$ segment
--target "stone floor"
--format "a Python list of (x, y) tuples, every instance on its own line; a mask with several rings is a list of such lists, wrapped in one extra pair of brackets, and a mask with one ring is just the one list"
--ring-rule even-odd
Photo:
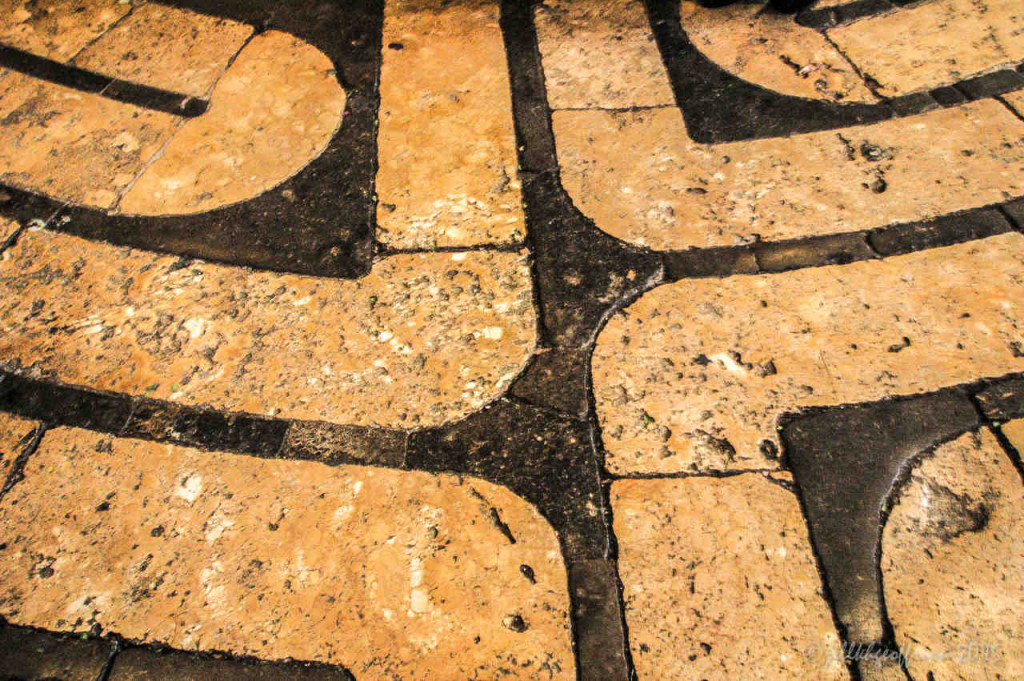
[(405, 679), (684, 679), (1011, 680), (1024, 678), (1024, 13), (1019, 0), (822, 0), (792, 17), (747, 1), (709, 11), (688, 0), (170, 0), (0, 0), (0, 679), (83, 681)]

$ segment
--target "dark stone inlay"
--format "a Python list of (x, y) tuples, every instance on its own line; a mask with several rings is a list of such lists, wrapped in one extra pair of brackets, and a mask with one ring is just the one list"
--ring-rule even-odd
[(266, 662), (249, 658), (226, 657), (148, 647), (134, 647), (118, 653), (106, 681), (206, 681), (214, 679), (221, 681), (354, 681), (354, 676), (344, 668), (337, 666), (297, 662)]
[(926, 222), (900, 224), (871, 231), (867, 234), (869, 243), (881, 256), (888, 256), (908, 253), (921, 250), (945, 246), (988, 237), (1011, 231), (1012, 227), (998, 208), (990, 206), (946, 215)]
[(98, 73), (36, 55), (26, 51), (0, 44), (0, 66), (38, 79), (147, 109), (155, 110), (188, 118), (204, 114), (208, 107), (208, 101), (187, 95), (150, 86), (121, 80)]
[(753, 247), (760, 272), (780, 272), (814, 266), (844, 264), (876, 257), (863, 233), (856, 232), (821, 236), (789, 241), (759, 242)]
[(510, 394), (537, 406), (546, 407), (577, 418), (585, 418), (589, 410), (589, 405), (587, 388), (590, 363), (590, 352), (583, 350), (561, 349), (541, 351), (533, 357), (527, 369), (515, 382), (510, 390)]
[(1024, 75), (1010, 69), (1006, 69), (983, 75), (963, 81), (957, 84), (957, 88), (969, 98), (973, 100), (991, 97), (1016, 91), (1024, 88)]
[(7, 681), (95, 681), (103, 678), (102, 674), (114, 648), (112, 642), (93, 639), (83, 640), (79, 637), (58, 634), (0, 622), (0, 679)]
[(247, 201), (193, 215), (142, 217), (111, 214), (40, 197), (48, 212), (61, 211), (54, 225), (59, 231), (116, 244), (266, 270), (345, 278), (359, 278), (370, 270), (374, 253), (375, 204), (374, 187), (377, 166), (376, 119), (379, 103), (380, 44), (382, 32), (383, 0), (327, 0), (311, 8), (304, 0), (280, 0), (270, 5), (239, 0), (172, 0), (172, 6), (292, 34), (324, 52), (336, 66), (338, 79), (348, 93), (343, 124), (324, 152), (295, 175), (279, 185)]
[(893, 4), (888, 0), (857, 0), (853, 2), (837, 6), (804, 10), (797, 15), (796, 20), (801, 25), (819, 30), (833, 27), (894, 10)]
[(984, 416), (995, 422), (1002, 422), (1016, 419), (1024, 418), (1024, 376), (1001, 381), (985, 387), (975, 394), (974, 398)]
[(614, 622), (621, 617), (621, 597), (616, 564), (610, 560), (585, 560), (569, 564), (569, 586), (573, 610), (573, 619), (578, 646), (577, 654), (579, 658), (581, 671), (586, 670), (583, 680), (591, 679), (603, 681), (630, 681), (625, 628), (621, 623), (617, 628)]

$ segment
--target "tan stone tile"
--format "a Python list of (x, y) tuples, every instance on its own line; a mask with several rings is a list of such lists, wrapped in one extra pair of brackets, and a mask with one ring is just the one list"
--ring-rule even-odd
[(1020, 475), (990, 432), (984, 429), (941, 446), (914, 469), (907, 484), (900, 490), (883, 532), (881, 563), (887, 609), (894, 628), (897, 643), (905, 647), (909, 671), (914, 679), (1024, 679), (1024, 520), (1024, 489)]
[(120, 0), (0, 0), (0, 43), (65, 63), (92, 41), (100, 36), (131, 10), (131, 4)]
[(553, 117), (563, 184), (578, 207), (604, 231), (626, 241), (660, 250), (733, 245), (755, 239), (774, 240), (853, 231), (899, 222), (918, 220), (1024, 195), (1024, 124), (997, 101), (987, 100), (901, 119), (832, 131), (704, 146), (688, 140), (680, 112), (673, 108), (633, 112), (557, 111)]
[(464, 416), (499, 396), (527, 362), (537, 341), (526, 253), (484, 252), (401, 255), (380, 260), (368, 276), (351, 281), (264, 272), (199, 262), (182, 267), (178, 258), (121, 248), (39, 230), (29, 230), (0, 260), (0, 352), (2, 365), (73, 384), (215, 408), (345, 424), (415, 427), (435, 425)]
[(1019, 91), (1003, 95), (1003, 99), (1009, 103), (1009, 104), (1020, 116), (1024, 116), (1024, 91)]
[(875, 261), (806, 269), (776, 274), (682, 281), (653, 290), (610, 321), (599, 337), (593, 358), (594, 393), (610, 469), (618, 474), (775, 467), (780, 444), (776, 431), (777, 416), (805, 407), (839, 405), (923, 392), (1024, 369), (1024, 360), (1014, 348), (1024, 340), (1024, 236), (1013, 233), (964, 244)]
[(611, 499), (633, 660), (640, 679), (848, 679), (837, 634), (833, 625), (796, 496), (755, 474), (722, 478), (704, 477), (652, 480), (619, 480), (612, 485)]
[(1012, 421), (1002, 425), (1001, 429), (1011, 444), (1019, 453), (1024, 454), (1024, 419)]
[(433, 0), (388, 0), (385, 5), (379, 137), (379, 167), (377, 178), (379, 240), (392, 247), (402, 249), (520, 242), (525, 236), (525, 224), (521, 203), (507, 64), (498, 19), (498, 3), (493, 0), (462, 0), (450, 4)]
[(622, 108), (675, 105), (675, 100), (642, 4), (639, 0), (546, 0), (535, 9), (536, 28), (543, 62), (548, 101), (553, 108)]
[(28, 443), (29, 438), (39, 423), (0, 412), (0, 488), (4, 484), (16, 459), (24, 450)]
[[(360, 679), (496, 678), (504, 672), (524, 678), (575, 678), (568, 621), (566, 578), (556, 534), (535, 509), (504, 488), (477, 479), (356, 466), (327, 467), (316, 463), (229, 455), (62, 428), (49, 432), (26, 466), (25, 476), (0, 507), (8, 548), (0, 553), (0, 611), (11, 622), (80, 633), (95, 625), (133, 640), (159, 643), (186, 650), (216, 650), (274, 660), (288, 658), (343, 664)], [(492, 521), (492, 507), (516, 539), (513, 545)], [(531, 566), (536, 584), (521, 575), (520, 565)]]
[(1024, 13), (1019, 0), (990, 0), (983, 2), (968, 0), (932, 0), (913, 7), (879, 15), (829, 30), (828, 35), (847, 56), (866, 74), (880, 83), (879, 91), (884, 95), (893, 96), (956, 82), (1001, 66), (1012, 65), (1024, 60)]
[(3, 246), (17, 231), (20, 227), (20, 224), (13, 220), (2, 217), (0, 217), (0, 246)]
[(325, 149), (342, 122), (346, 96), (335, 75), (333, 63), (316, 48), (292, 36), (275, 30), (258, 35), (244, 48), (215, 87), (207, 113), (187, 121), (164, 150), (160, 158), (149, 167), (119, 205), (124, 213), (148, 215), (196, 213), (246, 200), (272, 188), (298, 172)]
[(146, 4), (134, 10), (133, 14), (83, 50), (74, 60), (75, 65), (124, 80), (182, 93), (201, 98), (206, 97), (233, 57), (252, 33), (252, 27), (232, 21), (156, 4)]
[(0, 180), (59, 199), (100, 208), (111, 208), (118, 197), (171, 135), (180, 119), (164, 113), (143, 109), (39, 80), (18, 73), (8, 72), (0, 82)]
[(765, 11), (762, 4), (736, 4), (725, 8), (711, 9), (702, 8), (698, 3), (684, 0), (681, 9), (681, 24), (688, 37), (704, 55), (727, 71), (744, 80), (785, 95), (839, 102), (878, 102), (847, 59), (818, 31), (797, 24), (791, 15)]

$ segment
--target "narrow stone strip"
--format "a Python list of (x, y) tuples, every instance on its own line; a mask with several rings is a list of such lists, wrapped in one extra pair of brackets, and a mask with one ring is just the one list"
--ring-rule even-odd
[[(7, 547), (0, 553), (0, 613), (13, 623), (69, 632), (107, 631), (138, 642), (160, 643), (184, 650), (218, 650), (270, 660), (292, 659), (345, 665), (360, 679), (429, 679), (445, 668), (453, 676), (493, 678), (501, 673), (544, 678), (574, 678), (565, 573), (555, 534), (535, 509), (504, 488), (477, 479), (349, 466), (331, 468), (315, 463), (257, 459), (114, 437), (60, 427), (48, 432), (25, 468), (25, 476), (0, 506)], [(492, 523), (493, 508), (516, 539), (514, 544)]]
[(1010, 233), (973, 242), (881, 260), (755, 276), (735, 276), (720, 280), (688, 280), (654, 289), (609, 322), (600, 335), (592, 362), (594, 393), (610, 470), (619, 474), (774, 468), (780, 449), (776, 430), (778, 416), (804, 407), (827, 406), (919, 393), (1024, 369), (1021, 272), (1024, 267), (1024, 236)]

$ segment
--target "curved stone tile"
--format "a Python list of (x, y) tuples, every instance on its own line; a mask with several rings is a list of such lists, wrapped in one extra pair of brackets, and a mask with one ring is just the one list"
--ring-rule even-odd
[(553, 120), (563, 184), (578, 207), (602, 230), (625, 241), (661, 250), (734, 245), (755, 239), (776, 240), (861, 230), (893, 223), (914, 221), (1001, 201), (1024, 194), (1024, 123), (998, 102), (989, 100), (869, 125), (776, 138), (708, 145), (690, 141), (680, 112), (674, 108), (629, 112), (592, 111), (554, 111)]
[(116, 247), (40, 230), (29, 230), (0, 259), (0, 364), (32, 375), (88, 387), (222, 409), (347, 424), (410, 427), (433, 426), (464, 416), (500, 395), (527, 362), (536, 344), (536, 322), (526, 253), (482, 252), (401, 255), (380, 260), (368, 276), (352, 281), (255, 271)]
[(686, 479), (622, 480), (612, 483), (611, 499), (632, 655), (640, 679), (690, 678), (711, 680), (748, 679), (848, 679), (838, 635), (831, 619), (796, 496), (755, 473), (722, 478), (696, 477)]
[(62, 62), (68, 61), (120, 20), (132, 9), (132, 4), (115, 0), (0, 0), (0, 43), (30, 52), (36, 55)]
[(912, 7), (878, 15), (828, 30), (827, 35), (863, 72), (878, 83), (878, 91), (885, 96), (895, 96), (952, 83), (1006, 66), (1013, 66), (1024, 59), (1024, 15), (1019, 0), (987, 0), (983, 2), (968, 0), (931, 0)]
[(883, 532), (881, 562), (887, 608), (898, 644), (904, 647), (910, 673), (916, 679), (1014, 679), (1024, 677), (1024, 533), (1024, 486), (1020, 474), (988, 429), (940, 446), (914, 468), (906, 485), (899, 491)]
[(875, 102), (879, 99), (871, 93), (854, 67), (821, 32), (796, 24), (792, 15), (764, 11), (763, 5), (745, 3), (709, 10), (690, 0), (681, 2), (681, 24), (691, 42), (709, 59), (739, 78), (785, 95), (839, 102)]
[(16, 459), (23, 451), (31, 434), (39, 424), (36, 422), (0, 412), (0, 487), (2, 487), (7, 478)]
[(316, 48), (292, 36), (276, 31), (269, 31), (254, 38), (239, 54), (215, 87), (206, 114), (185, 122), (157, 159), (126, 194), (119, 207), (123, 213), (146, 215), (184, 214), (201, 212), (251, 198), (286, 180), (323, 152), (342, 122), (346, 98), (330, 60)]
[(76, 66), (124, 80), (198, 97), (206, 97), (253, 31), (252, 27), (237, 22), (153, 3), (148, 3), (134, 9), (130, 15), (79, 53), (73, 61)]
[(649, 29), (642, 4), (631, 0), (591, 0), (583, 2), (572, 0), (546, 0), (535, 7), (535, 24), (544, 67), (548, 101), (553, 109), (580, 108), (623, 108), (674, 105), (675, 99), (665, 74), (660, 54)]
[[(289, 658), (345, 665), (358, 679), (495, 678), (499, 677), (575, 679), (569, 627), (566, 575), (555, 533), (535, 509), (504, 488), (478, 479), (356, 466), (329, 467), (311, 462), (252, 458), (108, 436), (63, 427), (49, 432), (26, 466), (25, 477), (0, 505), (0, 520), (8, 547), (0, 555), (0, 611), (10, 622), (63, 631), (88, 632), (94, 627), (137, 641), (163, 644), (186, 650), (216, 650), (274, 660)], [(533, 579), (524, 578), (522, 565), (529, 566)], [(495, 522), (505, 523), (514, 543)]]
[(1024, 369), (1019, 343), (1024, 342), (1024, 236), (1012, 233), (973, 242), (886, 259), (763, 275), (682, 281), (657, 288), (611, 319), (599, 337), (592, 363), (594, 392), (610, 469), (618, 474), (776, 467), (780, 444), (776, 430), (778, 416), (808, 406), (831, 406), (924, 392)]
[(525, 221), (521, 203), (507, 61), (498, 19), (500, 11), (496, 0), (461, 0), (449, 3), (432, 0), (388, 0), (385, 4), (383, 54), (380, 87), (379, 171), (376, 179), (378, 239), (397, 250), (521, 242), (525, 236)]

